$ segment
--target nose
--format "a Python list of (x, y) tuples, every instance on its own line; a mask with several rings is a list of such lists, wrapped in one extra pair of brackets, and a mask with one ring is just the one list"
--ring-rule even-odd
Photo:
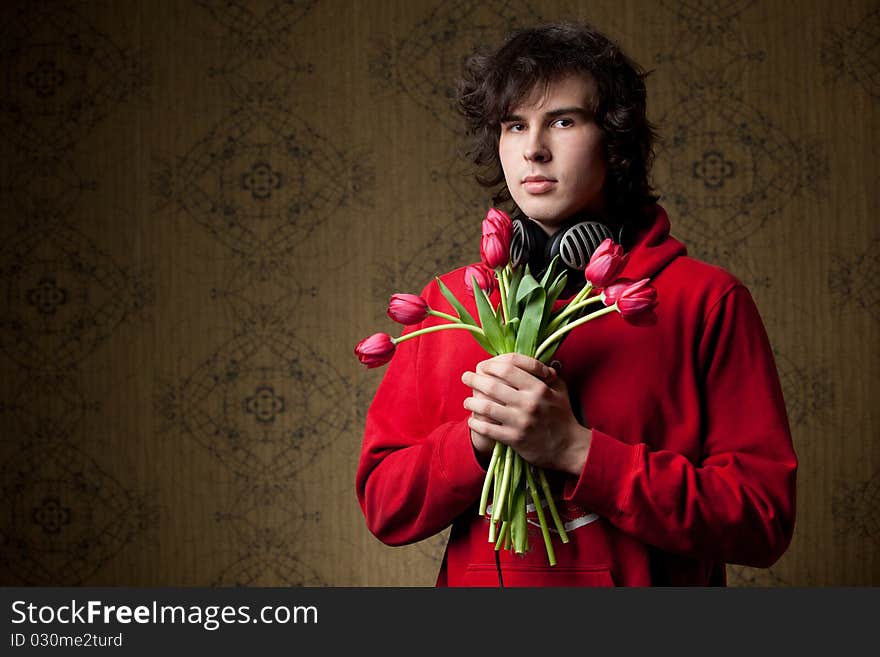
[(551, 153), (546, 143), (543, 131), (535, 129), (530, 132), (529, 138), (524, 153), (524, 157), (527, 161), (538, 162), (548, 162), (551, 158)]

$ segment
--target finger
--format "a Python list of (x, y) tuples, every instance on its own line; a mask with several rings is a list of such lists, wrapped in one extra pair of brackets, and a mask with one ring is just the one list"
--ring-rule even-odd
[(515, 401), (517, 390), (498, 377), (475, 373), (467, 371), (463, 373), (461, 377), (462, 382), (473, 390), (501, 404), (509, 404)]
[(468, 425), (471, 431), (489, 439), (499, 442), (505, 443), (508, 435), (503, 426), (486, 422), (472, 416), (468, 420)]
[(480, 415), (472, 412), (471, 417), (492, 424), (496, 425), (500, 425), (501, 423), (494, 420), (486, 416)]
[(518, 354), (506, 354), (480, 363), (477, 368), (477, 374), (490, 375), (502, 380), (509, 386), (518, 390), (535, 388), (539, 383), (544, 384), (554, 377), (554, 370), (535, 359)]
[[(489, 416), (481, 414), (475, 411), (471, 410), (471, 415), (479, 419), (496, 424), (500, 423)], [(463, 404), (463, 405), (468, 411), (467, 405)], [(483, 397), (484, 400), (489, 398)]]
[[(491, 399), (483, 393), (477, 390), (472, 389), (472, 397), (476, 399)], [(497, 424), (498, 422), (488, 417), (472, 411), (472, 415), (477, 418), (485, 421)]]
[(480, 420), (490, 422), (494, 424), (503, 424), (512, 420), (512, 411), (506, 407), (488, 398), (481, 398), (469, 397), (464, 400), (463, 404), (464, 408), (472, 412), (473, 416)]
[[(473, 399), (490, 399), (488, 397), (478, 390), (471, 389)], [(495, 422), (492, 419), (484, 415), (471, 411), (471, 414), (475, 417), (477, 417), (482, 420), (486, 420), (488, 422)]]
[(516, 353), (504, 354), (497, 357), (498, 362), (507, 362), (539, 379), (544, 379), (551, 375), (552, 368), (538, 360), (532, 357)]

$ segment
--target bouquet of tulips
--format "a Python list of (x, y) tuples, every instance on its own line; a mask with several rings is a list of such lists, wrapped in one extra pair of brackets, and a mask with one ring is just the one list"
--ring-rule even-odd
[[(595, 250), (584, 272), (584, 285), (564, 307), (554, 311), (555, 302), (566, 287), (567, 271), (557, 272), (558, 257), (553, 259), (538, 281), (526, 266), (512, 266), (509, 255), (513, 229), (511, 218), (501, 210), (491, 207), (482, 224), (481, 263), (465, 268), (465, 285), (475, 298), (478, 322), (438, 277), (436, 283), (456, 315), (432, 309), (422, 297), (410, 294), (393, 294), (387, 311), (390, 318), (405, 325), (417, 324), (430, 315), (447, 321), (394, 338), (384, 333), (377, 333), (360, 342), (354, 350), (359, 360), (369, 368), (382, 366), (392, 358), (397, 344), (436, 331), (457, 329), (469, 331), (488, 354), (520, 353), (548, 363), (569, 331), (616, 310), (627, 320), (635, 320), (650, 312), (656, 304), (656, 292), (646, 278), (636, 282), (617, 280), (628, 259), (621, 246), (607, 239)], [(517, 555), (528, 551), (527, 508), (529, 499), (534, 506), (551, 566), (557, 563), (544, 510), (545, 505), (563, 544), (569, 540), (556, 506), (544, 471), (526, 462), (510, 447), (496, 441), (487, 471), (479, 502), (479, 515), (489, 517), (488, 539), (498, 549), (510, 547)], [(500, 293), (500, 303), (494, 308), (489, 295), (497, 289)]]

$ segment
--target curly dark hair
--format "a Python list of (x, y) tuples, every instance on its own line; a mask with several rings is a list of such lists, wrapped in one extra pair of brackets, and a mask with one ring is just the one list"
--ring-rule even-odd
[[(467, 59), (456, 92), (457, 107), (466, 119), (467, 156), (485, 171), (475, 177), (485, 187), (493, 187), (505, 181), (498, 150), (501, 121), (539, 85), (547, 86), (573, 73), (585, 74), (592, 80), (595, 91), (593, 117), (601, 131), (607, 169), (605, 191), (605, 200), (611, 220), (622, 225), (632, 223), (640, 216), (639, 209), (657, 201), (648, 179), (654, 156), (655, 127), (647, 120), (645, 78), (649, 75), (625, 55), (615, 43), (587, 23), (560, 22), (516, 30), (494, 51), (479, 51)], [(505, 183), (493, 196), (493, 203), (500, 204), (512, 199)]]

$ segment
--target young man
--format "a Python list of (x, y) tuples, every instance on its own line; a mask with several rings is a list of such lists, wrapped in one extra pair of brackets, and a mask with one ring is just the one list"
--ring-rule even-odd
[[(557, 24), (516, 32), (494, 53), (472, 57), (459, 90), (459, 104), (466, 118), (476, 163), (490, 168), (483, 184), (504, 184), (495, 202), (511, 197), (520, 212), (549, 236), (586, 217), (602, 220), (630, 254), (622, 276), (633, 281), (649, 277), (659, 299), (653, 324), (631, 325), (614, 314), (574, 330), (560, 346), (551, 367), (517, 354), (489, 358), (466, 331), (444, 331), (400, 344), (369, 409), (355, 487), (369, 528), (381, 540), (393, 546), (423, 540), (453, 525), (437, 582), (438, 586), (573, 586), (724, 585), (726, 562), (768, 568), (785, 552), (794, 527), (796, 462), (780, 385), (764, 327), (748, 290), (731, 274), (687, 256), (685, 246), (670, 235), (669, 219), (648, 185), (653, 131), (645, 116), (644, 74), (610, 40), (586, 25)], [(571, 541), (564, 544), (553, 536), (557, 565), (549, 567), (537, 526), (529, 526), (531, 550), (523, 556), (495, 550), (487, 538), (488, 520), (475, 510), (495, 440), (512, 446), (526, 461), (547, 470)], [(459, 299), (468, 298), (462, 268), (440, 277)], [(435, 282), (421, 293), (433, 308), (447, 308)], [(411, 331), (438, 322), (429, 318)]]

